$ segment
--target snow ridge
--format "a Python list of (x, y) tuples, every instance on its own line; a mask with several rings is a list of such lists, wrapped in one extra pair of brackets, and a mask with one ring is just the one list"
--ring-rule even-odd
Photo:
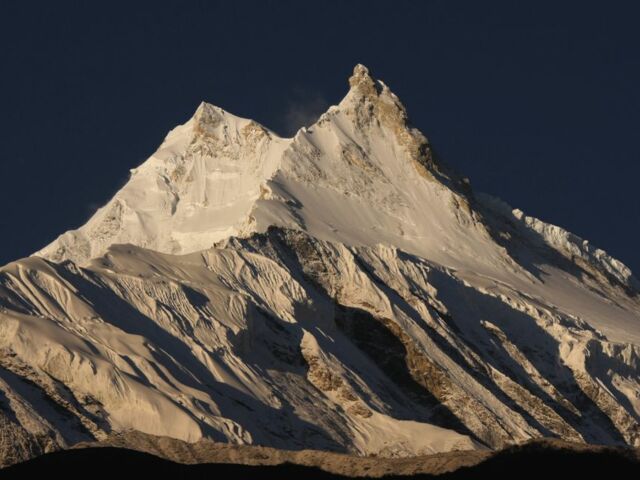
[(612, 257), (605, 251), (594, 246), (584, 239), (558, 226), (550, 224), (531, 216), (526, 215), (522, 210), (513, 208), (503, 201), (486, 194), (481, 193), (476, 195), (482, 203), (511, 222), (516, 222), (540, 235), (549, 246), (554, 248), (571, 258), (577, 257), (589, 264), (596, 265), (609, 274), (619, 282), (632, 290), (640, 291), (640, 283), (629, 268), (620, 261)]

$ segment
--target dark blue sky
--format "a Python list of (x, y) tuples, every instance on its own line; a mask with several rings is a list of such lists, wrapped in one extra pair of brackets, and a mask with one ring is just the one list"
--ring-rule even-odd
[(33, 252), (66, 230), (80, 225), (126, 181), (129, 171), (152, 153), (170, 128), (187, 120), (203, 99), (239, 115), (253, 118), (281, 133), (290, 133), (297, 122), (340, 100), (347, 90), (346, 81), (355, 63), (364, 63), (403, 100), (415, 125), (428, 136), (442, 158), (471, 179), (475, 188), (498, 196), (526, 212), (575, 232), (640, 271), (638, 177), (640, 173), (638, 137), (640, 122), (640, 35), (638, 2), (486, 2), (428, 1), (236, 2), (2, 2), (0, 9), (0, 206), (0, 264)]

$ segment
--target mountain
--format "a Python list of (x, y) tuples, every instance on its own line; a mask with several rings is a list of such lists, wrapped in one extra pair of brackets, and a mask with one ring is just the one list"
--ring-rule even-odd
[(155, 154), (132, 172), (129, 182), (82, 227), (64, 234), (32, 256), (0, 268), (0, 458), (5, 465), (84, 441), (107, 439), (112, 433), (134, 431), (192, 442), (202, 439), (296, 450), (305, 448), (391, 457), (470, 449), (493, 449), (539, 437), (555, 437), (574, 442), (640, 446), (640, 283), (622, 263), (562, 228), (534, 219), (494, 198), (473, 192), (470, 183), (436, 158), (427, 139), (411, 125), (399, 99), (361, 64), (350, 77), (348, 95), (311, 125), (287, 140), (258, 124), (203, 102), (189, 121), (171, 131)]

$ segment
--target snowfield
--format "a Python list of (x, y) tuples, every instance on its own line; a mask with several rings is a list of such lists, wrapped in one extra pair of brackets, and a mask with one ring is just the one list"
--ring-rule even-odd
[(132, 430), (194, 442), (202, 438), (291, 449), (311, 448), (395, 457), (463, 449), (494, 448), (538, 437), (557, 437), (577, 442), (640, 445), (640, 285), (627, 267), (575, 235), (531, 217), (490, 196), (473, 193), (469, 183), (432, 157), (429, 141), (409, 123), (405, 108), (388, 87), (357, 65), (346, 98), (288, 140), (258, 124), (203, 102), (189, 121), (171, 131), (156, 153), (132, 172), (129, 182), (81, 228), (64, 234), (32, 256), (0, 268), (0, 459), (6, 464), (84, 440), (105, 438), (112, 432)]

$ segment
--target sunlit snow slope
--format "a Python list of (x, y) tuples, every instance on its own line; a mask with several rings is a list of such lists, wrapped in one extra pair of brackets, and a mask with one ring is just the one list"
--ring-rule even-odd
[(33, 256), (0, 268), (0, 427), (4, 463), (127, 429), (193, 441), (203, 437), (286, 448), (319, 448), (363, 454), (406, 455), (465, 448), (496, 447), (545, 435), (595, 443), (640, 445), (640, 285), (623, 264), (570, 233), (527, 216), (496, 199), (472, 192), (470, 184), (433, 157), (427, 138), (409, 125), (405, 109), (396, 96), (361, 65), (355, 67), (347, 96), (310, 127), (285, 140), (256, 123), (203, 103), (190, 121), (172, 131), (156, 153), (134, 171), (128, 183), (86, 225), (65, 234)]

